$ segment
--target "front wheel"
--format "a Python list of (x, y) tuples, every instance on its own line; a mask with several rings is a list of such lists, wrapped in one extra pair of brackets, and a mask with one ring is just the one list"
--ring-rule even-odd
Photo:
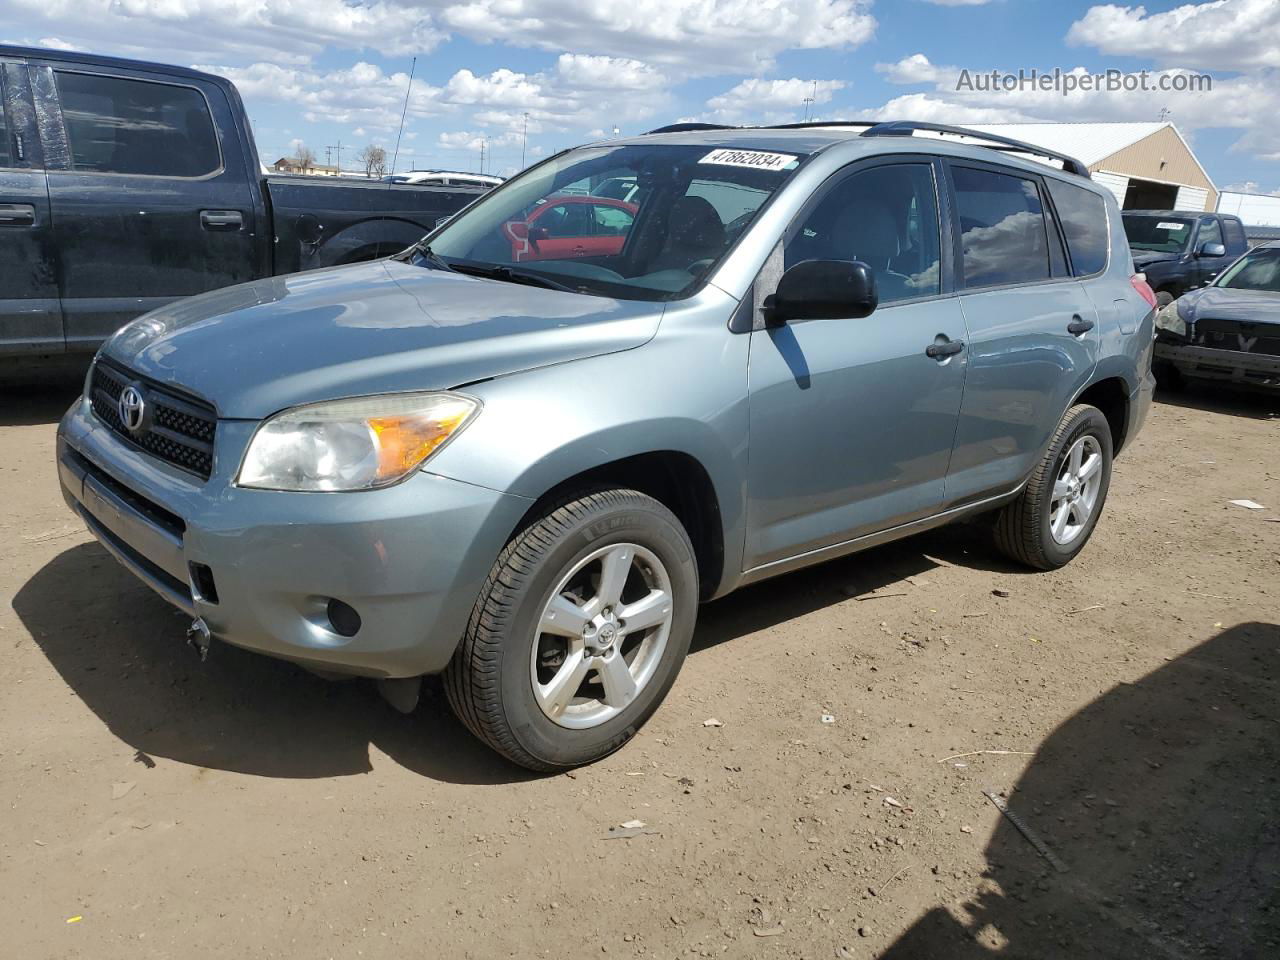
[(1043, 570), (1056, 569), (1071, 561), (1085, 546), (1101, 515), (1109, 487), (1113, 453), (1110, 426), (1101, 411), (1091, 405), (1079, 404), (1067, 411), (1042, 459), (1019, 497), (1000, 511), (995, 524), (996, 544), (1009, 557), (1034, 568)]
[(698, 577), (692, 544), (677, 518), (659, 502), (634, 490), (611, 489), (590, 493), (554, 508), (515, 536), (499, 556), (479, 597), (464, 639), (445, 673), (445, 688), (452, 709), (473, 734), (510, 760), (533, 770), (554, 771), (594, 761), (621, 747), (654, 712), (673, 683), (688, 650), (698, 603)]

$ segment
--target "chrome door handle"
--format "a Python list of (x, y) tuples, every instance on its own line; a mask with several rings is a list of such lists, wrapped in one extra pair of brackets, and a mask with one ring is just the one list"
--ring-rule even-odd
[(32, 204), (14, 203), (0, 203), (0, 226), (35, 226), (35, 208)]

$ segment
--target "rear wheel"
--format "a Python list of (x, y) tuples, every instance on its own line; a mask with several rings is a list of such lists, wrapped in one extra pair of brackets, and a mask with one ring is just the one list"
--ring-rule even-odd
[(1109, 488), (1113, 452), (1110, 427), (1104, 415), (1094, 406), (1083, 404), (1073, 406), (1063, 418), (1043, 458), (1020, 495), (997, 515), (995, 530), (997, 545), (1006, 555), (1036, 569), (1047, 570), (1064, 566), (1083, 549), (1099, 520)]
[(477, 603), (464, 639), (445, 674), (445, 689), (454, 712), (479, 739), (518, 764), (538, 771), (552, 771), (594, 761), (621, 747), (654, 712), (673, 682), (686, 655), (696, 616), (698, 581), (693, 548), (680, 522), (660, 503), (637, 491), (613, 489), (590, 493), (554, 508), (515, 537), (499, 556)]

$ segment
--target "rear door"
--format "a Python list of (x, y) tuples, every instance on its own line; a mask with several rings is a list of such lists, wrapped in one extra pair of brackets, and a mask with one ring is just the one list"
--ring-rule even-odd
[(56, 280), (56, 263), (47, 185), (26, 63), (12, 59), (0, 59), (0, 356), (59, 353), (64, 349), (63, 327)]
[(49, 196), (60, 256), (60, 290), (68, 351), (91, 350), (128, 320), (174, 299), (254, 278), (256, 171), (248, 171), (231, 106), (220, 86), (197, 78), (178, 78), (128, 69), (50, 62), (37, 65), (34, 82), (49, 170)]
[(946, 489), (949, 506), (1006, 491), (1023, 480), (1038, 460), (1067, 407), (1092, 374), (1098, 351), (1097, 312), (1078, 281), (1070, 275), (1060, 234), (1048, 210), (1044, 180), (1038, 175), (995, 164), (953, 160), (948, 163), (949, 182), (956, 212), (957, 272), (962, 291), (960, 301), (969, 331), (968, 372)]

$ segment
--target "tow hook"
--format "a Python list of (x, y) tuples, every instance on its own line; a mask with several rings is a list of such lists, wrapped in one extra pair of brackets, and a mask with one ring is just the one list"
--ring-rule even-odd
[(195, 618), (186, 631), (186, 643), (197, 652), (201, 662), (206, 661), (211, 642), (211, 635), (208, 627), (203, 618)]

